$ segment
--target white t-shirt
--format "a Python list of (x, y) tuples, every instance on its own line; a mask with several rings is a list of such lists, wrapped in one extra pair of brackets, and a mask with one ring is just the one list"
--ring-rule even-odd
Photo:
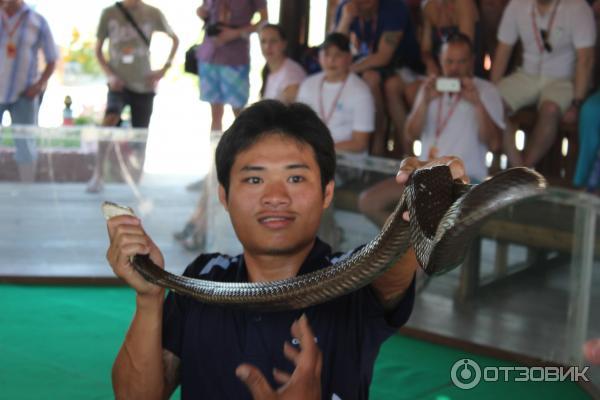
[[(479, 134), (479, 125), (477, 120), (475, 107), (468, 101), (460, 99), (438, 139), (437, 146), (438, 156), (451, 155), (459, 157), (463, 160), (467, 174), (471, 177), (481, 181), (487, 176), (487, 168), (485, 162), (487, 148), (486, 144), (480, 141)], [(444, 102), (440, 117), (442, 121), (446, 119), (454, 101), (446, 92), (438, 98), (431, 101), (428, 107), (426, 119), (421, 138), (422, 146), (421, 159), (426, 160), (435, 141), (438, 112), (441, 102)], [(505, 128), (502, 99), (496, 87), (488, 81), (475, 77), (474, 83), (479, 92), (481, 100), (492, 121), (501, 129)], [(416, 101), (420, 101), (423, 94), (422, 86)]]
[[(539, 13), (536, 4), (536, 0), (511, 0), (504, 12), (498, 32), (498, 40), (513, 46), (519, 38), (523, 45), (523, 68), (525, 72), (534, 75), (541, 75), (546, 77), (571, 79), (574, 75), (576, 55), (576, 49), (595, 46), (596, 28), (592, 8), (583, 0), (555, 0), (542, 18)], [(534, 34), (535, 30), (532, 15), (532, 11), (539, 31), (541, 29), (548, 30), (556, 1), (560, 1), (556, 9), (556, 14), (550, 32), (548, 40), (552, 47), (552, 52), (540, 52), (539, 43), (543, 45), (541, 35), (537, 33), (538, 41)]]
[(268, 75), (263, 98), (266, 99), (272, 99), (283, 100), (283, 93), (288, 86), (299, 84), (303, 81), (306, 76), (304, 69), (296, 62), (288, 58), (286, 58), (280, 68), (275, 72)]
[[(324, 82), (324, 73), (320, 72), (309, 77), (301, 84), (296, 101), (309, 105), (324, 121), (331, 132), (334, 142), (337, 143), (351, 139), (353, 131), (366, 132), (370, 133), (374, 131), (375, 125), (375, 113), (374, 100), (368, 86), (360, 77), (353, 73), (349, 74), (345, 82)], [(325, 116), (320, 111), (321, 98)], [(337, 104), (333, 104), (339, 92), (340, 93)], [(331, 115), (327, 122), (325, 115), (329, 114)]]

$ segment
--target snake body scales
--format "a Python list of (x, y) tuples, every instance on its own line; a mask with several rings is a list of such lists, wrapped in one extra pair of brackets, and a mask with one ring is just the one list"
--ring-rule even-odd
[[(547, 185), (544, 178), (534, 171), (526, 168), (513, 168), (502, 172), (478, 185), (467, 185), (453, 181), (448, 166), (437, 166), (415, 171), (407, 182), (404, 193), (381, 232), (361, 249), (332, 265), (314, 272), (278, 281), (243, 283), (209, 281), (171, 274), (153, 263), (148, 255), (134, 255), (130, 261), (136, 271), (150, 282), (205, 303), (271, 311), (303, 308), (330, 300), (358, 289), (370, 283), (394, 264), (412, 244), (422, 269), (429, 275), (438, 275), (446, 272), (461, 264), (472, 241), (485, 218), (499, 209), (524, 199), (541, 194)], [(133, 210), (106, 201), (102, 207), (106, 219), (123, 214), (133, 215)], [(403, 211), (409, 211), (410, 219), (408, 223), (402, 219)]]

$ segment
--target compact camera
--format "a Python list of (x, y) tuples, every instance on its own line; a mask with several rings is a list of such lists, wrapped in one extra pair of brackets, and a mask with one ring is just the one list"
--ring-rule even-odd
[(461, 91), (461, 83), (459, 78), (454, 78), (440, 77), (436, 79), (436, 90), (443, 93), (446, 92), (452, 93), (456, 93)]
[(217, 36), (221, 32), (222, 28), (226, 26), (226, 25), (220, 22), (212, 24), (210, 24), (206, 25), (205, 30), (205, 34), (208, 36)]

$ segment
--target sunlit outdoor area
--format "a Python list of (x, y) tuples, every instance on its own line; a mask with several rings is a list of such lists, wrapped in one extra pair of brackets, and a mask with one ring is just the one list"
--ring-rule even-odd
[(217, 399), (504, 399), (509, 398), (600, 399), (600, 93), (596, 27), (600, 25), (600, 0), (126, 0), (122, 1), (0, 0), (0, 347), (0, 399), (212, 398)]

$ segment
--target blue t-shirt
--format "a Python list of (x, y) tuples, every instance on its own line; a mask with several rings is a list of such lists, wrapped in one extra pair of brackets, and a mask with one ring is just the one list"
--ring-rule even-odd
[[(387, 31), (401, 31), (403, 34), (402, 39), (395, 52), (392, 62), (393, 66), (408, 66), (415, 70), (420, 70), (422, 66), (420, 59), (420, 50), (416, 37), (415, 28), (408, 8), (404, 0), (379, 0), (379, 6), (376, 18), (369, 20), (363, 20), (357, 16), (350, 24), (350, 32), (354, 33), (358, 40), (358, 57), (364, 57), (377, 51), (380, 39), (383, 33)], [(342, 9), (349, 0), (342, 0), (338, 6), (336, 12), (336, 25), (338, 24), (342, 13)], [(376, 27), (372, 25), (376, 21)]]
[[(331, 399), (334, 394), (343, 399), (367, 399), (374, 363), (382, 342), (397, 331), (409, 318), (414, 303), (414, 280), (405, 296), (393, 310), (384, 310), (370, 285), (349, 294), (325, 303), (298, 310), (271, 312), (259, 312), (204, 304), (171, 291), (165, 300), (163, 322), (163, 346), (181, 359), (181, 399), (251, 399), (249, 391), (235, 375), (235, 370), (240, 363), (247, 362), (258, 366), (273, 387), (278, 387), (272, 376), (273, 367), (292, 373), (294, 366), (282, 353), (285, 340), (297, 346), (290, 333), (291, 324), (305, 312), (323, 355), (322, 382), (322, 399)], [(224, 282), (248, 282), (242, 256), (231, 257), (217, 253), (200, 255), (186, 270), (184, 276)], [(350, 254), (332, 253), (328, 245), (317, 239), (313, 248), (301, 267), (299, 276), (327, 266)]]

